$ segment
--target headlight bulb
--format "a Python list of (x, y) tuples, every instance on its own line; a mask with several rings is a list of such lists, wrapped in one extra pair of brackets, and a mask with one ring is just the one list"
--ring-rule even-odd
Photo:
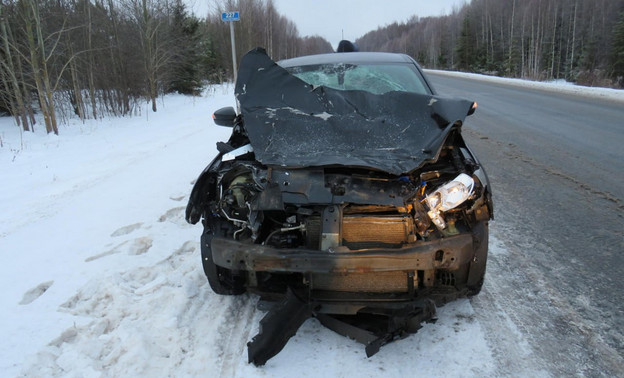
[(474, 181), (469, 175), (462, 173), (453, 180), (440, 187), (428, 195), (425, 200), (430, 210), (427, 214), (431, 219), (438, 229), (442, 230), (446, 228), (446, 223), (443, 218), (442, 213), (452, 209), (464, 202), (470, 197), (474, 188)]

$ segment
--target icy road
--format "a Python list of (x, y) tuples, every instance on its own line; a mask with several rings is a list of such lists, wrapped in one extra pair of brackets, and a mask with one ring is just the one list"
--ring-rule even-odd
[[(93, 121), (62, 128), (60, 138), (38, 133), (21, 135), (11, 119), (0, 117), (0, 252), (4, 261), (0, 266), (0, 370), (3, 376), (225, 376), (495, 376), (620, 375), (624, 369), (623, 347), (622, 232), (622, 152), (591, 148), (598, 160), (588, 160), (578, 143), (566, 143), (571, 129), (560, 130), (560, 138), (545, 133), (553, 118), (575, 117), (568, 111), (553, 110), (541, 101), (599, 101), (549, 92), (536, 100), (531, 91), (471, 80), (458, 85), (445, 76), (434, 76), (439, 93), (465, 96), (480, 102), (480, 108), (466, 127), (466, 136), (488, 170), (495, 190), (496, 220), (491, 224), (490, 259), (483, 293), (472, 300), (460, 300), (438, 309), (439, 322), (425, 325), (417, 334), (383, 347), (379, 353), (368, 360), (361, 345), (333, 333), (311, 318), (281, 352), (261, 369), (247, 364), (246, 343), (255, 335), (263, 312), (256, 309), (256, 296), (224, 297), (212, 293), (203, 275), (199, 255), (200, 226), (188, 226), (182, 216), (193, 181), (215, 153), (215, 142), (227, 138), (230, 130), (213, 126), (209, 116), (213, 110), (233, 103), (232, 88), (216, 88), (199, 98), (168, 96), (156, 114), (144, 110), (141, 117)], [(510, 106), (519, 112), (500, 116), (506, 93), (496, 95), (496, 91), (521, 91), (536, 104), (525, 108), (515, 96)], [(613, 130), (606, 142), (623, 144), (624, 105), (613, 109), (619, 122), (605, 130)], [(525, 119), (541, 120), (528, 128)], [(600, 127), (601, 112), (594, 126)]]

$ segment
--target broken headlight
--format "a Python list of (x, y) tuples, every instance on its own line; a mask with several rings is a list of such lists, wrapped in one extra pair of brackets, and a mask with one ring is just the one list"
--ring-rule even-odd
[(446, 228), (446, 223), (441, 214), (458, 206), (467, 200), (471, 196), (474, 186), (474, 180), (466, 174), (462, 173), (453, 180), (443, 185), (428, 195), (425, 200), (429, 208), (428, 215), (438, 229), (442, 230)]

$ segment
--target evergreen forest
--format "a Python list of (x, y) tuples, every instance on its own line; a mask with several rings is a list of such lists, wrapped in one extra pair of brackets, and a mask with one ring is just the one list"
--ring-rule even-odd
[(391, 24), (368, 33), (357, 40), (361, 50), (374, 51), (402, 52), (414, 57), (423, 67), (482, 73), (493, 75), (541, 80), (565, 79), (581, 85), (615, 87), (624, 87), (624, 0), (473, 0), (441, 17), (419, 17), (415, 14), (408, 22)]

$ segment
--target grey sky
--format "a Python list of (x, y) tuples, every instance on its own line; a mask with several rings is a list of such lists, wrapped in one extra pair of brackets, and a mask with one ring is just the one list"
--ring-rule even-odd
[(274, 4), (280, 13), (295, 22), (301, 36), (312, 35), (319, 35), (327, 39), (335, 49), (344, 32), (344, 38), (353, 41), (367, 32), (392, 23), (396, 21), (400, 22), (407, 21), (411, 16), (416, 15), (420, 17), (441, 15), (451, 12), (453, 5), (461, 6), (465, 1), (460, 0), (309, 0), (274, 0)]
[[(416, 15), (420, 17), (435, 16), (450, 13), (454, 5), (459, 7), (468, 0), (303, 0), (273, 0), (279, 13), (286, 16), (296, 24), (301, 36), (319, 35), (327, 39), (335, 49), (344, 32), (344, 38), (353, 41), (367, 32), (392, 23), (396, 21), (400, 22), (407, 21), (411, 16)], [(200, 17), (210, 9), (209, 5), (214, 0), (186, 0)], [(241, 14), (241, 18), (248, 15)]]

